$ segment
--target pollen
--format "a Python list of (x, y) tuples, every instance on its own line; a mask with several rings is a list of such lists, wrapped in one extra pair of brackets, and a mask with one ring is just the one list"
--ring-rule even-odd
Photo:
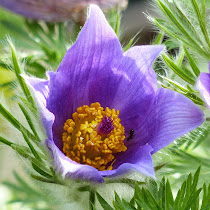
[(121, 123), (119, 116), (119, 110), (111, 109), (107, 107), (105, 109), (97, 102), (92, 104), (89, 106), (85, 105), (77, 108), (77, 112), (72, 114), (72, 119), (68, 119), (65, 123), (63, 128), (64, 132), (62, 136), (63, 144), (63, 150), (64, 154), (74, 161), (78, 162), (78, 163), (92, 166), (99, 170), (112, 170), (112, 166), (116, 160), (114, 155), (117, 153), (124, 152), (128, 149), (124, 144), (125, 135), (124, 134), (124, 128)]

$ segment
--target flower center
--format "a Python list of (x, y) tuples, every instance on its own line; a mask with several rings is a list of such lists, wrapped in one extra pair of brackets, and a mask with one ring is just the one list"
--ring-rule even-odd
[[(65, 131), (62, 136), (63, 144), (63, 152), (70, 158), (74, 161), (82, 164), (86, 164), (94, 167), (99, 170), (112, 170), (112, 165), (114, 162), (114, 154), (121, 152), (125, 152), (127, 149), (123, 142), (125, 138), (124, 133), (124, 127), (121, 125), (119, 115), (119, 110), (112, 109), (112, 110), (107, 107), (105, 109), (97, 102), (92, 104), (89, 106), (85, 105), (77, 108), (77, 112), (73, 113), (72, 116), (73, 119), (68, 119), (65, 123), (63, 127)], [(107, 166), (108, 163), (110, 163), (108, 167)]]

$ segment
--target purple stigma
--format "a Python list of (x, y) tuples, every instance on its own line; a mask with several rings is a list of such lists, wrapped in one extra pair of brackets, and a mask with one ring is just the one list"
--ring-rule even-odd
[(113, 121), (110, 116), (108, 119), (106, 116), (106, 114), (100, 123), (98, 127), (98, 134), (102, 135), (106, 135), (110, 133), (114, 128), (113, 123)]

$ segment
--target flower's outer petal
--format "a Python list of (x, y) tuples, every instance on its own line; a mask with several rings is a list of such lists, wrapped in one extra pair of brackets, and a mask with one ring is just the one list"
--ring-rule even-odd
[(197, 88), (200, 92), (209, 108), (210, 108), (210, 74), (208, 73), (200, 73), (197, 83)]
[(36, 99), (37, 105), (38, 103), (41, 118), (47, 134), (48, 138), (52, 138), (52, 127), (54, 120), (54, 116), (46, 107), (46, 99), (48, 98), (49, 92), (48, 83), (49, 85), (49, 80), (40, 79), (23, 76), (31, 88)]
[(79, 34), (77, 39), (74, 45), (68, 50), (63, 59), (59, 67), (58, 71), (64, 72), (64, 76), (67, 75), (72, 76), (72, 82), (75, 82), (75, 73), (81, 73), (85, 74), (85, 79), (87, 79), (90, 73), (93, 75), (100, 71), (103, 66), (110, 61), (123, 55), (122, 47), (115, 33), (107, 21), (103, 13), (98, 6), (94, 5), (90, 5), (89, 16), (84, 26)]
[(85, 181), (95, 182), (102, 183), (104, 182), (103, 178), (100, 174), (98, 170), (93, 167), (86, 165), (79, 164), (73, 161), (62, 153), (57, 147), (54, 143), (54, 142), (50, 140), (46, 140), (46, 145), (50, 152), (57, 172), (61, 174), (63, 178), (71, 178), (76, 180), (79, 179)]
[(131, 142), (129, 148), (134, 151), (137, 146), (147, 144), (151, 145), (154, 150), (152, 153), (154, 153), (170, 144), (171, 142), (196, 128), (202, 124), (204, 120), (204, 115), (200, 108), (199, 108), (189, 99), (181, 94), (171, 90), (161, 88), (157, 91), (156, 96), (156, 100), (152, 109), (145, 122), (143, 123), (141, 128), (134, 138)]
[(44, 104), (42, 105), (46, 106), (46, 99), (47, 99), (49, 94), (49, 90), (48, 86), (49, 82), (48, 80), (35, 78), (31, 77), (24, 76), (24, 77), (27, 81), (33, 88), (36, 92), (36, 94), (39, 100), (38, 102)]
[(129, 136), (129, 131), (132, 129), (137, 130), (139, 126), (143, 123), (149, 113), (152, 106), (154, 102), (155, 98), (156, 85), (157, 81), (155, 73), (151, 67), (153, 61), (164, 48), (164, 46), (141, 46), (132, 48), (125, 53), (123, 57), (105, 68), (89, 86), (89, 98), (90, 102), (98, 102), (104, 107), (108, 107), (120, 111), (120, 117), (122, 124), (125, 128), (126, 137)]
[[(166, 48), (165, 47), (164, 45), (146, 45), (144, 46), (135, 46), (131, 48), (127, 51), (124, 54), (125, 57), (128, 57), (134, 60), (141, 73), (141, 74), (145, 75), (146, 78), (149, 83), (154, 89), (155, 90), (157, 90), (157, 78), (155, 73), (153, 69), (151, 68), (152, 64), (156, 58), (160, 53), (162, 51)], [(129, 72), (130, 70), (131, 69), (126, 70)]]
[(149, 145), (143, 145), (145, 146), (140, 146), (140, 147), (133, 151), (129, 151), (124, 153), (120, 153), (122, 154), (120, 155), (125, 157), (123, 158), (118, 157), (120, 156), (116, 157), (121, 159), (117, 161), (113, 164), (114, 169), (115, 168), (118, 168), (113, 170), (100, 171), (99, 173), (103, 176), (116, 176), (121, 175), (133, 170), (137, 171), (147, 176), (149, 176), (155, 178), (155, 174), (154, 172), (151, 154), (152, 150), (153, 150), (151, 146)]
[(113, 30), (106, 20), (101, 10), (96, 5), (90, 5), (90, 13), (85, 25), (81, 31), (76, 42), (68, 51), (64, 57), (60, 65), (57, 73), (51, 77), (49, 86), (50, 92), (47, 102), (47, 107), (55, 116), (55, 122), (53, 126), (53, 132), (56, 132), (55, 136), (54, 140), (57, 146), (61, 149), (61, 143), (56, 137), (61, 135), (63, 131), (62, 128), (66, 120), (71, 117), (72, 113), (76, 111), (77, 107), (90, 104), (88, 94), (89, 90), (88, 85), (92, 80), (96, 80), (98, 72), (102, 71), (106, 65), (114, 59), (122, 58), (123, 52), (121, 46), (117, 37)]

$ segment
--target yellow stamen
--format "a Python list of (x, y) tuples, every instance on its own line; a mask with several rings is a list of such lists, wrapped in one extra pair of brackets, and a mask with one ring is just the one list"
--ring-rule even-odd
[[(114, 158), (114, 154), (121, 152), (126, 152), (127, 148), (124, 144), (124, 127), (121, 125), (119, 115), (119, 110), (112, 109), (112, 110), (107, 107), (106, 106), (105, 111), (98, 102), (92, 104), (89, 106), (85, 105), (77, 108), (77, 112), (73, 113), (72, 116), (73, 119), (68, 119), (65, 123), (63, 128), (65, 131), (62, 136), (63, 142), (63, 152), (70, 158), (74, 161), (82, 164), (86, 164), (94, 167), (99, 170), (112, 170), (112, 166), (115, 161)], [(103, 119), (105, 117), (110, 118), (112, 121), (113, 128), (110, 133), (106, 134), (102, 134), (98, 131), (98, 127)], [(109, 162), (113, 161), (109, 167), (106, 166)]]

